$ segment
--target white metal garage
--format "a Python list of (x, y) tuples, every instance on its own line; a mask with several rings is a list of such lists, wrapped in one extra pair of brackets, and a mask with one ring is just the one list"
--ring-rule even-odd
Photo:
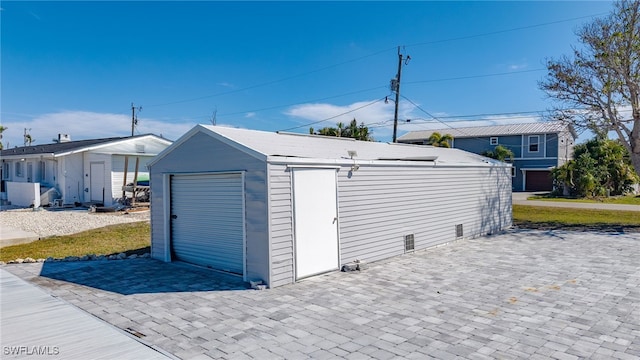
[(243, 275), (244, 280), (262, 281), (270, 287), (293, 283), (303, 278), (335, 270), (354, 261), (374, 261), (419, 250), (451, 241), (493, 233), (511, 225), (511, 165), (457, 149), (438, 148), (427, 146), (357, 141), (352, 139), (285, 133), (276, 133), (215, 126), (198, 125), (179, 139), (150, 164), (152, 257), (165, 261), (179, 260)]
[(243, 178), (241, 173), (225, 173), (221, 174), (179, 174), (171, 176), (171, 250), (173, 259), (187, 262), (206, 267), (238, 274), (244, 274), (244, 193)]

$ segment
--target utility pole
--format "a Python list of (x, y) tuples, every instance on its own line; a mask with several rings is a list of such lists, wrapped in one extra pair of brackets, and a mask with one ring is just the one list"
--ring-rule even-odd
[[(399, 58), (397, 74), (395, 78), (391, 80), (391, 88), (395, 93), (395, 105), (394, 116), (393, 139), (393, 143), (396, 143), (397, 136), (398, 114), (399, 107), (400, 85), (402, 68), (403, 60), (403, 56), (400, 50), (400, 46), (398, 46), (398, 58)], [(408, 56), (405, 61), (405, 66), (412, 57)]]
[(134, 103), (131, 103), (132, 117), (131, 132), (131, 136), (135, 136), (134, 135), (135, 126), (137, 125), (138, 121), (136, 113), (136, 109), (138, 112), (142, 111), (142, 106), (136, 107), (135, 108)]

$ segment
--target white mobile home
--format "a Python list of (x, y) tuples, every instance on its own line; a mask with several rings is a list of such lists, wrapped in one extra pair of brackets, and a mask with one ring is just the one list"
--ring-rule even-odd
[(355, 261), (374, 261), (459, 239), (485, 235), (511, 226), (511, 165), (459, 150), (413, 145), (356, 141), (351, 139), (283, 133), (276, 133), (211, 126), (197, 125), (150, 162), (152, 243), (152, 257), (166, 261), (182, 261), (242, 275), (245, 280), (261, 280), (272, 287), (288, 284), (309, 276), (339, 269), (345, 264)]
[(122, 197), (122, 186), (133, 181), (137, 162), (139, 175), (148, 174), (146, 166), (155, 156), (170, 145), (171, 141), (151, 134), (129, 137), (119, 137), (71, 141), (68, 136), (59, 135), (58, 142), (50, 144), (33, 145), (2, 150), (2, 186), (1, 193), (2, 199), (14, 205), (38, 207), (58, 198), (63, 204), (92, 203), (109, 206)]

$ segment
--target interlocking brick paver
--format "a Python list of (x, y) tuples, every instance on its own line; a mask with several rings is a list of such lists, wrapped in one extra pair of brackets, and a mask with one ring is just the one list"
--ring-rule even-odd
[(239, 278), (180, 264), (169, 264), (150, 259), (117, 261), (7, 265), (5, 269), (88, 312), (120, 328), (131, 328), (145, 335), (144, 341), (175, 355), (186, 358), (269, 359), (345, 358), (362, 359), (408, 358), (471, 359), (501, 358), (506, 359), (572, 359), (577, 358), (640, 359), (640, 307), (640, 278), (637, 272), (640, 255), (640, 233), (602, 234), (555, 231), (513, 231), (499, 235), (463, 241), (370, 264), (367, 271), (346, 273), (336, 272), (307, 279), (295, 284), (263, 291), (250, 290)]

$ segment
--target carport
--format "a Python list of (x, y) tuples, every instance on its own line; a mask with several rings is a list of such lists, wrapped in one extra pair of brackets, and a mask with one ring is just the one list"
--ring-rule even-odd
[(343, 265), (359, 261), (375, 261), (459, 239), (480, 236), (511, 226), (511, 165), (460, 150), (412, 145), (356, 141), (351, 139), (284, 133), (277, 133), (213, 126), (197, 125), (158, 156), (150, 165), (152, 236), (152, 257), (166, 261), (180, 261), (240, 275), (246, 280), (261, 281), (271, 287), (288, 284), (307, 277), (340, 269)]

